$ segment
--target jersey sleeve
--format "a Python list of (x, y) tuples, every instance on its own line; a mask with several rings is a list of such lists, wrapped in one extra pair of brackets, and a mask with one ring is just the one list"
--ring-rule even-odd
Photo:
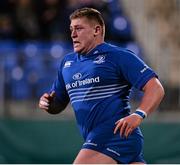
[(63, 105), (61, 106), (66, 106), (69, 102), (69, 97), (65, 87), (65, 84), (63, 79), (62, 72), (63, 61), (62, 59), (60, 66), (58, 70), (58, 73), (56, 78), (51, 88), (50, 92), (53, 91), (55, 91), (56, 97), (56, 99), (59, 100), (57, 101)]
[(158, 77), (156, 73), (143, 61), (132, 52), (130, 51), (126, 51), (119, 54), (120, 58), (118, 61), (118, 65), (120, 66), (120, 71), (122, 75), (123, 73), (124, 78), (133, 86), (136, 88), (141, 90), (144, 86), (150, 79), (154, 77)]

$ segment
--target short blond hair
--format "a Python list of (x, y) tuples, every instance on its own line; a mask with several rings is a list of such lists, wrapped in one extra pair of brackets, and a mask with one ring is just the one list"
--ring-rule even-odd
[(97, 23), (102, 27), (102, 32), (104, 37), (105, 33), (105, 25), (104, 20), (100, 12), (97, 10), (93, 8), (83, 7), (85, 8), (81, 8), (76, 10), (71, 14), (69, 18), (71, 19), (69, 20), (72, 20), (78, 18), (86, 17), (89, 20), (95, 21)]

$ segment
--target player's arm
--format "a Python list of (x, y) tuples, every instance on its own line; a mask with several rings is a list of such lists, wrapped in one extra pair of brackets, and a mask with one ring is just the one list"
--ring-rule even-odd
[(63, 111), (67, 105), (69, 101), (68, 100), (66, 101), (61, 102), (56, 96), (55, 90), (54, 92), (53, 90), (50, 94), (48, 93), (44, 93), (41, 97), (39, 101), (39, 108), (44, 110), (51, 114), (57, 114)]
[(129, 116), (126, 117), (117, 121), (116, 124), (116, 128), (115, 126), (114, 133), (116, 133), (118, 129), (119, 131), (120, 129), (120, 135), (123, 136), (128, 137), (132, 132), (132, 131), (140, 125), (144, 118), (156, 109), (160, 103), (164, 95), (164, 90), (159, 80), (155, 77), (153, 77), (147, 82), (143, 88), (144, 94), (144, 95), (140, 103), (139, 107), (136, 112), (135, 112)]
[(164, 93), (164, 88), (162, 86), (160, 82), (157, 78), (153, 78), (149, 80), (147, 84), (143, 87), (144, 95), (141, 102), (139, 106), (139, 109), (143, 110), (147, 115), (148, 115), (156, 109), (159, 105), (161, 101), (164, 96), (165, 92)]
[(44, 110), (51, 114), (56, 114), (62, 112), (66, 107), (69, 102), (69, 97), (65, 87), (64, 78), (63, 80), (62, 72), (63, 64), (64, 66), (63, 60), (62, 60), (59, 67), (57, 76), (53, 84), (52, 85), (51, 89), (49, 93), (44, 93), (41, 97), (39, 101), (39, 108)]

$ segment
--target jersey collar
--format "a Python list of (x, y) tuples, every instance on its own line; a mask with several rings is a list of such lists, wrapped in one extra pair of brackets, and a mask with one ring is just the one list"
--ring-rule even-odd
[(86, 54), (79, 54), (78, 52), (78, 56), (80, 60), (86, 59), (91, 57), (94, 56), (104, 53), (108, 51), (107, 46), (108, 44), (105, 42), (102, 43), (98, 45), (88, 53)]

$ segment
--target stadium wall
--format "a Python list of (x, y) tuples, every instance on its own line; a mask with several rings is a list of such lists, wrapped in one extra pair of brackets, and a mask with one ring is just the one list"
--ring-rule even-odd
[[(68, 164), (73, 162), (73, 160), (81, 147), (82, 140), (77, 129), (75, 125), (75, 121), (36, 121), (18, 120), (14, 120), (0, 119), (0, 163), (7, 164), (11, 163), (26, 164), (38, 163), (45, 164), (47, 163), (50, 164), (56, 163), (61, 164)], [(143, 123), (142, 128), (145, 140), (144, 148), (145, 158), (148, 163), (156, 163), (160, 164), (173, 163), (180, 163), (180, 143), (179, 139), (180, 133), (180, 123), (151, 123)]]

